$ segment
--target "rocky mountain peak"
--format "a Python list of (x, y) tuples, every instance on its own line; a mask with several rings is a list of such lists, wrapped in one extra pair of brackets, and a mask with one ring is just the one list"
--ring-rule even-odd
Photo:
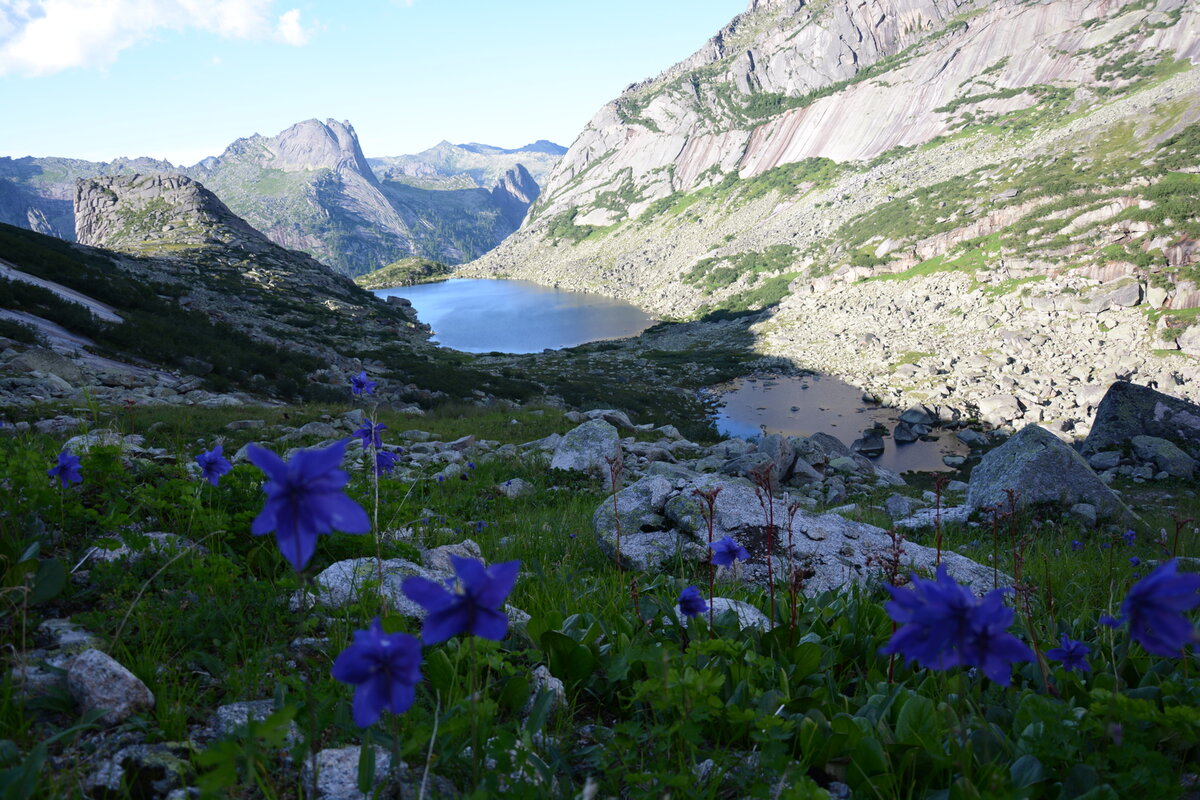
[(75, 182), (74, 206), (77, 242), (109, 249), (141, 251), (161, 249), (165, 246), (198, 246), (220, 243), (235, 243), (257, 250), (270, 244), (265, 237), (232, 212), (214, 194), (192, 179), (178, 174), (135, 174), (80, 179)]
[(540, 188), (533, 177), (523, 164), (518, 163), (506, 171), (492, 191), (492, 196), (500, 207), (503, 214), (512, 224), (514, 228), (520, 225), (529, 207), (537, 198), (540, 193)]
[(299, 172), (329, 169), (340, 173), (354, 172), (374, 184), (376, 179), (363, 153), (353, 126), (347, 121), (309, 119), (295, 124), (273, 137), (255, 136), (235, 141), (219, 159), (226, 160), (249, 156), (261, 166), (286, 172)]

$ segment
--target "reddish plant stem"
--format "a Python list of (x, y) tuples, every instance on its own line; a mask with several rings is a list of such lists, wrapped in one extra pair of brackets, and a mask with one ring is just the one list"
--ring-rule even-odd
[(750, 476), (755, 485), (756, 495), (767, 519), (767, 551), (766, 556), (768, 572), (768, 581), (770, 601), (770, 619), (773, 625), (776, 618), (775, 586), (773, 577), (772, 548), (775, 530), (772, 484), (772, 478), (774, 471), (774, 463), (770, 462), (751, 471)]
[(715, 569), (712, 559), (712, 548), (716, 498), (724, 487), (719, 485), (707, 490), (694, 489), (693, 493), (705, 502), (701, 509), (707, 525), (709, 552), (708, 564), (709, 580), (709, 602), (708, 607), (710, 636), (715, 636), (714, 621), (713, 599), (715, 595)]
[(934, 477), (935, 505), (936, 558), (935, 567), (940, 566), (941, 560), (943, 538), (941, 520), (941, 512), (942, 492), (948, 480), (944, 475), (940, 474)]
[(790, 608), (789, 621), (789, 647), (794, 646), (796, 626), (798, 584), (801, 579), (796, 570), (793, 563), (794, 543), (794, 523), (795, 515), (800, 511), (800, 504), (796, 502), (790, 502), (787, 507), (788, 517), (787, 527), (788, 531), (788, 579)]

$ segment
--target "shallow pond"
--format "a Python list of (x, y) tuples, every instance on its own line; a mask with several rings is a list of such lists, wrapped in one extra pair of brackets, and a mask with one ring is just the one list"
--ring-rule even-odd
[[(822, 432), (835, 436), (848, 446), (876, 422), (883, 423), (891, 431), (903, 409), (881, 407), (863, 402), (861, 390), (835, 378), (817, 375), (796, 377), (743, 378), (715, 387), (711, 390), (721, 404), (716, 420), (717, 429), (725, 436), (751, 437), (764, 433), (804, 436)], [(946, 471), (942, 458), (946, 455), (966, 455), (970, 450), (955, 438), (953, 432), (934, 429), (935, 440), (898, 444), (889, 436), (884, 438), (885, 452), (872, 462), (895, 471)]]
[(466, 352), (530, 353), (570, 347), (592, 341), (635, 336), (657, 321), (635, 306), (612, 298), (543, 286), (529, 281), (484, 279), (452, 279), (439, 282), (377, 290), (375, 294), (383, 298), (396, 295), (410, 299), (420, 320), (434, 329), (433, 341), (447, 347)]

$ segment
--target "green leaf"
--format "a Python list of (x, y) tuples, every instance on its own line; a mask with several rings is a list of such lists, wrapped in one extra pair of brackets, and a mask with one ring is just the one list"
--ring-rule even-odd
[(449, 692), (454, 683), (455, 675), (454, 668), (444, 649), (439, 648), (432, 651), (426, 656), (423, 667), (423, 672), (431, 687), (436, 690), (440, 691), (444, 694)]
[(58, 558), (39, 561), (32, 591), (29, 596), (29, 604), (34, 605), (53, 599), (58, 596), (66, 586), (67, 578), (67, 568)]
[(1095, 769), (1085, 764), (1076, 764), (1068, 772), (1063, 782), (1060, 800), (1072, 800), (1076, 798), (1082, 798), (1090, 794), (1092, 789), (1097, 788), (1100, 782), (1099, 776)]
[(1010, 767), (1010, 775), (1014, 788), (1020, 789), (1029, 787), (1045, 779), (1045, 770), (1039, 759), (1029, 753), (1015, 760)]
[(357, 786), (360, 792), (365, 795), (369, 794), (374, 783), (376, 767), (376, 758), (375, 747), (369, 743), (365, 743), (360, 749), (357, 771)]
[(527, 676), (521, 675), (513, 675), (506, 681), (498, 696), (498, 704), (513, 711), (519, 711), (528, 702), (530, 693), (530, 682)]
[(530, 713), (525, 722), (526, 729), (532, 733), (541, 730), (544, 726), (547, 720), (554, 701), (554, 696), (552, 692), (542, 689), (538, 693)]
[[(937, 740), (938, 736), (938, 727), (934, 703), (927, 698), (914, 694), (908, 696), (900, 710), (896, 725), (896, 738), (899, 743), (923, 747)], [(937, 747), (935, 752), (940, 752), (941, 747)]]

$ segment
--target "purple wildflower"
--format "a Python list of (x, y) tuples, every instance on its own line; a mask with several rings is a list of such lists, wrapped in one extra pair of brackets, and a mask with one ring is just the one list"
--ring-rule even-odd
[(364, 450), (373, 447), (377, 449), (382, 447), (381, 432), (387, 429), (387, 426), (381, 423), (373, 425), (370, 420), (364, 420), (363, 424), (352, 434), (360, 439)]
[(218, 444), (209, 451), (201, 453), (195, 457), (195, 462), (201, 467), (203, 478), (209, 481), (212, 486), (217, 486), (221, 477), (231, 471), (232, 467), (229, 461), (223, 457), (223, 445)]
[(1125, 545), (1132, 546), (1136, 543), (1137, 534), (1131, 529), (1129, 529), (1122, 534), (1122, 539)]
[(717, 566), (728, 567), (733, 564), (735, 560), (748, 560), (751, 556), (745, 548), (727, 535), (722, 539), (709, 545), (712, 551), (711, 563)]
[(1091, 672), (1090, 667), (1086, 659), (1092, 648), (1080, 641), (1071, 640), (1065, 632), (1061, 636), (1062, 647), (1047, 650), (1045, 656), (1051, 660), (1061, 662), (1064, 669), (1069, 672), (1077, 669), (1083, 672)]
[(500, 641), (507, 635), (508, 621), (501, 608), (515, 582), (521, 562), (515, 560), (486, 567), (479, 560), (450, 555), (457, 581), (446, 581), (451, 587), (449, 591), (443, 584), (418, 576), (406, 578), (401, 587), (404, 594), (427, 611), (421, 632), (424, 643), (431, 645), (447, 640), (460, 633), (467, 632), (488, 639)]
[(944, 564), (939, 565), (935, 581), (929, 581), (913, 576), (911, 590), (887, 586), (894, 600), (885, 605), (889, 616), (900, 625), (889, 642), (880, 652), (884, 654), (897, 653), (928, 669), (943, 670), (959, 665), (978, 668), (990, 679), (1005, 686), (1010, 684), (1012, 663), (1032, 660), (1034, 654), (1024, 643), (1007, 631), (1013, 620), (1013, 611), (1004, 604), (1003, 597), (1007, 590), (995, 590), (980, 599), (950, 577)]
[(708, 607), (704, 599), (701, 595), (697, 587), (693, 585), (685, 588), (681, 593), (679, 597), (678, 604), (680, 612), (685, 617), (692, 618), (707, 611)]
[(1177, 574), (1177, 560), (1171, 559), (1157, 568), (1131, 588), (1122, 603), (1116, 624), (1130, 623), (1130, 636), (1148, 652), (1169, 657), (1178, 656), (1185, 646), (1196, 642), (1196, 632), (1184, 612), (1200, 606), (1200, 574)]
[(374, 468), (376, 475), (388, 474), (392, 474), (398, 461), (398, 455), (392, 452), (380, 449), (376, 451)]
[(355, 724), (364, 728), (374, 723), (385, 708), (396, 714), (405, 712), (413, 703), (415, 686), (421, 679), (420, 667), (422, 658), (420, 642), (414, 637), (406, 634), (385, 634), (377, 616), (373, 621), (369, 629), (354, 631), (352, 643), (337, 656), (330, 673), (336, 680), (356, 686), (352, 707)]
[(80, 459), (68, 449), (64, 449), (58, 454), (56, 465), (47, 471), (48, 476), (59, 479), (62, 489), (66, 489), (70, 483), (82, 483), (81, 466)]
[(377, 382), (370, 380), (364, 370), (351, 378), (351, 387), (354, 395), (373, 394), (377, 386)]
[(1073, 540), (1071, 543), (1071, 549), (1074, 551), (1083, 551), (1084, 547), (1083, 543), (1079, 540)]
[(370, 531), (370, 521), (365, 511), (342, 490), (349, 481), (349, 475), (340, 468), (348, 440), (342, 440), (324, 449), (301, 450), (286, 463), (270, 450), (251, 444), (247, 452), (249, 460), (267, 474), (269, 481), (264, 487), (267, 499), (262, 511), (252, 523), (251, 534), (258, 536), (274, 531), (281, 552), (297, 571), (301, 571), (313, 555), (318, 535), (331, 533), (334, 529), (353, 534), (364, 533)]

